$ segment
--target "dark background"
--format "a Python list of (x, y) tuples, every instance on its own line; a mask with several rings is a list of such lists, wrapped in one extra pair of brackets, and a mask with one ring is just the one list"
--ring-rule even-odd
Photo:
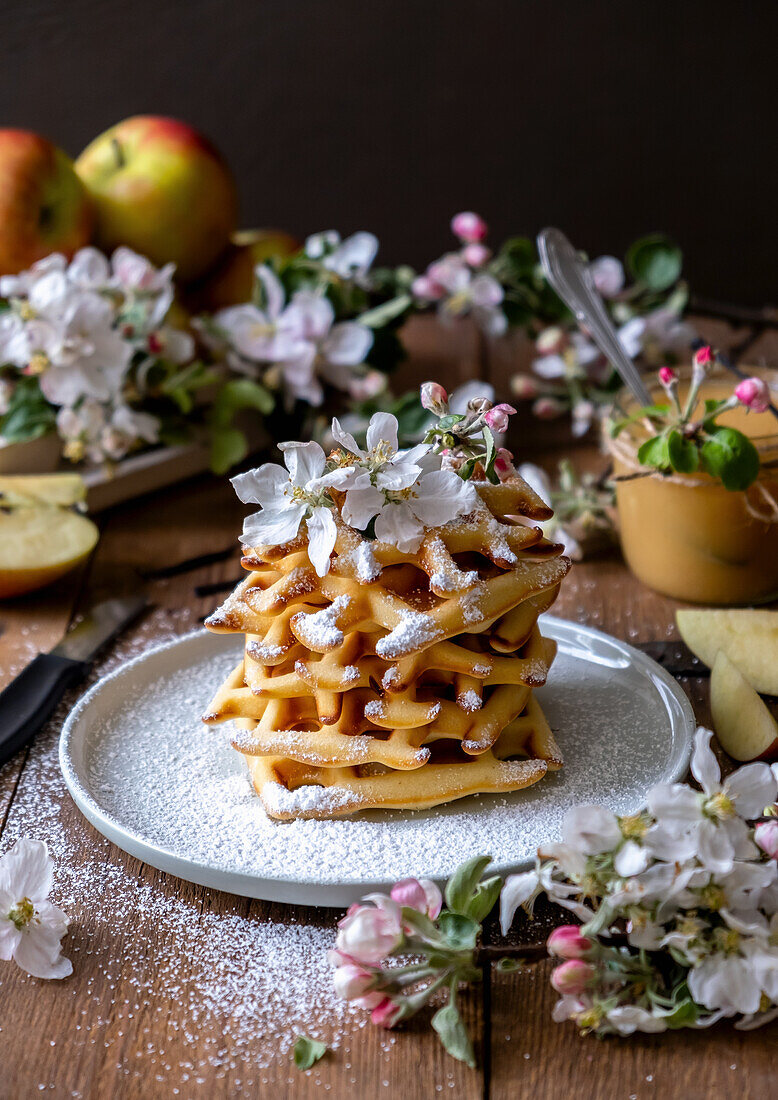
[(555, 222), (589, 253), (622, 252), (631, 239), (653, 229), (668, 231), (683, 245), (691, 287), (701, 293), (751, 305), (778, 301), (776, 270), (776, 60), (778, 5), (772, 2), (625, 0), (620, 4), (595, 0), (417, 0), (131, 0), (121, 4), (103, 0), (16, 0), (1, 7), (0, 92), (5, 124), (40, 130), (75, 155), (91, 138), (122, 117), (139, 112), (178, 115), (205, 131), (225, 152), (241, 184), (243, 225), (279, 226), (300, 235), (322, 228), (372, 229), (382, 241), (381, 260), (422, 266), (452, 244), (447, 227), (451, 214), (464, 207), (480, 211), (492, 226), (492, 241)]

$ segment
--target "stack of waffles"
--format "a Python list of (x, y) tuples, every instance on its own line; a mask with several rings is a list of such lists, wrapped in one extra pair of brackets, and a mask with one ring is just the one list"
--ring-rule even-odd
[(252, 780), (268, 814), (276, 819), (329, 818), (367, 809), (422, 809), (476, 793), (513, 791), (531, 785), (562, 764), (561, 754), (532, 690), (546, 681), (556, 644), (541, 636), (536, 619), (553, 603), (570, 563), (531, 521), (549, 519), (551, 511), (523, 480), (515, 477), (499, 485), (477, 482), (478, 505), (469, 515), (427, 531), (415, 554), (363, 536), (337, 518), (338, 535), (327, 576), (318, 577), (308, 557), (306, 534), (280, 546), (254, 547), (242, 560), (248, 575), (205, 624), (212, 632), (245, 634), (244, 657), (216, 694), (203, 720), (209, 723), (233, 720), (232, 744), (244, 756)]

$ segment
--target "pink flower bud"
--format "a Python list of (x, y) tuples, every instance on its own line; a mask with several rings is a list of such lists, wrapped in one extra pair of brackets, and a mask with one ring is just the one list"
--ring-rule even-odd
[(147, 338), (148, 351), (155, 355), (159, 355), (164, 349), (164, 345), (158, 334), (155, 332), (150, 332)]
[[(350, 963), (346, 963), (337, 967), (333, 976), (334, 987), (337, 996), (346, 1001), (353, 1001), (365, 996), (369, 991), (374, 979), (371, 973), (358, 965)], [(377, 1004), (382, 998), (383, 994), (378, 994)]]
[(754, 412), (761, 413), (768, 409), (770, 402), (769, 389), (765, 381), (756, 377), (750, 377), (740, 382), (734, 391), (736, 398), (745, 406)]
[(481, 243), (473, 242), (465, 246), (462, 250), (462, 257), (469, 266), (473, 268), (477, 268), (482, 266), (488, 262), (492, 254), (490, 249)]
[(553, 419), (562, 415), (566, 410), (566, 406), (561, 402), (551, 397), (541, 397), (532, 405), (532, 414), (541, 419)]
[(592, 948), (592, 941), (581, 934), (580, 926), (567, 925), (556, 928), (550, 935), (547, 942), (548, 954), (565, 959), (580, 959)]
[(451, 222), (451, 228), (454, 234), (463, 241), (473, 243), (483, 241), (487, 234), (487, 226), (484, 220), (474, 212), (461, 212), (454, 216)]
[(510, 451), (504, 448), (498, 448), (494, 465), (495, 470), (500, 480), (504, 481), (516, 474), (514, 463), (514, 456)]
[(442, 895), (436, 884), (428, 879), (418, 880), (414, 878), (408, 878), (397, 883), (391, 890), (391, 896), (399, 905), (412, 908), (428, 916), (431, 920), (435, 920), (440, 913), (442, 906)]
[(664, 366), (658, 371), (659, 380), (664, 387), (667, 387), (677, 380), (677, 373), (671, 367)]
[(392, 953), (401, 943), (403, 938), (400, 920), (399, 907), (386, 897), (383, 905), (374, 907), (357, 905), (351, 907), (344, 918), (339, 922), (336, 943), (337, 950), (355, 963), (374, 965)]
[(694, 364), (699, 367), (704, 367), (710, 365), (713, 360), (713, 354), (710, 346), (704, 346), (696, 351), (693, 358)]
[(772, 820), (767, 822), (760, 822), (756, 827), (754, 833), (754, 838), (757, 845), (772, 859), (778, 859), (778, 820)]
[(411, 288), (412, 295), (416, 298), (431, 301), (439, 299), (443, 293), (443, 289), (428, 275), (420, 275), (415, 278), (412, 283)]
[(386, 997), (374, 1008), (371, 1014), (371, 1020), (373, 1024), (389, 1029), (398, 1021), (402, 1011), (401, 1007), (388, 997)]
[(445, 415), (448, 411), (448, 395), (446, 390), (440, 385), (434, 382), (424, 382), (420, 389), (420, 398), (422, 407), (434, 413), (439, 416)]
[(561, 994), (566, 995), (578, 996), (583, 993), (595, 975), (595, 970), (592, 965), (576, 958), (570, 959), (554, 969), (550, 979), (552, 987)]
[(538, 395), (539, 389), (537, 382), (531, 377), (525, 374), (515, 374), (511, 380), (511, 390), (515, 397), (521, 400), (533, 399)]
[(501, 403), (492, 407), (484, 415), (485, 422), (492, 430), (498, 433), (503, 433), (507, 430), (509, 422), (509, 416), (515, 414), (517, 410), (513, 407), (505, 403)]

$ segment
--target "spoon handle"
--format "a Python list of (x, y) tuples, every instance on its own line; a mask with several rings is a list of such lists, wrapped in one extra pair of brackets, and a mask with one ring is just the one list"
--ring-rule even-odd
[(548, 282), (571, 310), (580, 324), (584, 324), (595, 343), (610, 362), (640, 405), (651, 405), (651, 397), (635, 365), (626, 354), (594, 283), (592, 275), (566, 236), (558, 229), (546, 228), (538, 235), (537, 243), (541, 264)]

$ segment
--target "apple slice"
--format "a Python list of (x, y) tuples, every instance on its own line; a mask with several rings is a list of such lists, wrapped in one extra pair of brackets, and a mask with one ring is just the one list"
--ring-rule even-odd
[(739, 761), (771, 759), (778, 757), (778, 724), (766, 705), (749, 681), (721, 649), (715, 657), (711, 679), (711, 707), (714, 729), (722, 748), (732, 757)]
[(82, 503), (86, 500), (86, 485), (78, 473), (61, 473), (59, 474), (29, 475), (10, 475), (0, 476), (0, 499), (4, 496), (23, 496), (52, 505), (67, 506)]
[(25, 502), (0, 507), (0, 597), (14, 596), (35, 590), (53, 582), (71, 570), (90, 554), (99, 537), (99, 530), (89, 519), (68, 509), (38, 503), (27, 497)]
[(766, 610), (736, 609), (716, 610), (689, 610), (676, 611), (676, 622), (684, 642), (701, 661), (712, 668), (718, 651), (722, 651), (740, 668), (757, 692), (778, 696), (778, 612)]

